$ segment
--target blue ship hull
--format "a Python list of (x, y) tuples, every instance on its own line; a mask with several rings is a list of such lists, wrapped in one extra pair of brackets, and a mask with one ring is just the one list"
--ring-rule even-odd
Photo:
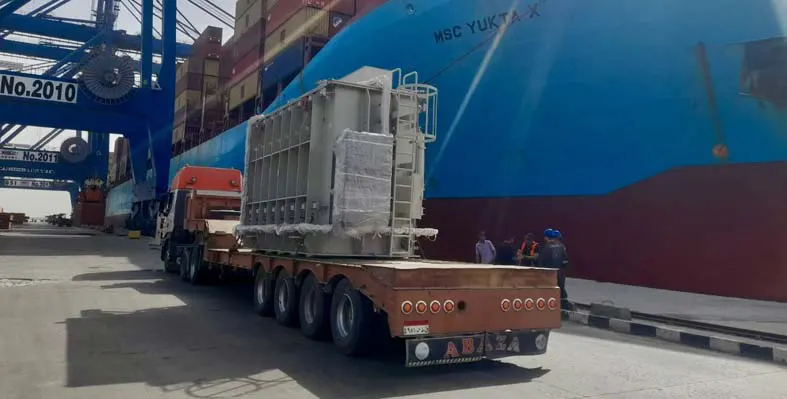
[[(291, 83), (265, 112), (270, 112), (314, 87), (318, 80), (341, 77), (364, 65), (418, 72), (420, 80), (439, 88), (438, 139), (427, 151), (427, 218), (425, 222), (442, 230), (437, 244), (425, 246), (427, 256), (466, 259), (476, 230), (486, 230), (497, 239), (555, 226), (565, 232), (572, 253), (575, 276), (693, 291), (787, 301), (785, 287), (763, 287), (762, 283), (776, 274), (787, 276), (787, 253), (778, 237), (787, 232), (787, 211), (782, 209), (787, 190), (776, 177), (785, 176), (787, 91), (779, 89), (787, 77), (787, 51), (780, 22), (787, 14), (785, 0), (717, 0), (632, 2), (620, 0), (390, 0), (340, 33), (309, 63), (296, 82)], [(171, 160), (171, 176), (184, 164), (243, 168), (245, 131), (244, 123)], [(737, 234), (754, 234), (765, 255), (757, 259), (729, 245)], [(745, 262), (754, 289), (742, 287), (739, 262)], [(707, 285), (710, 270), (734, 277)], [(688, 232), (702, 247), (683, 244), (682, 235)], [(622, 237), (636, 242), (621, 244)]]

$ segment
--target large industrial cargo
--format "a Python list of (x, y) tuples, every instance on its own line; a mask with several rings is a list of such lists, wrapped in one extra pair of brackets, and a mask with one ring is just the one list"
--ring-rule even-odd
[[(437, 235), (435, 229), (417, 229), (414, 223), (422, 217), (424, 145), (435, 138), (431, 119), (436, 101), (436, 89), (430, 86), (405, 83), (415, 75), (406, 76), (372, 68), (363, 68), (340, 81), (322, 81), (317, 88), (271, 114), (253, 118), (248, 125), (246, 160), (243, 190), (241, 226), (237, 230), (244, 240), (244, 246), (252, 249), (327, 256), (411, 257), (415, 235)], [(426, 122), (422, 132), (418, 126), (419, 119)]]

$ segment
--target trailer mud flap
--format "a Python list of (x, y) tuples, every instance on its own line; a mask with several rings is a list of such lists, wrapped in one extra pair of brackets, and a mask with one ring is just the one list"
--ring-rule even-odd
[(475, 362), (487, 358), (500, 358), (509, 356), (526, 355), (530, 356), (544, 354), (547, 347), (549, 331), (525, 331), (477, 334), (452, 337), (442, 337), (418, 339), (410, 339), (406, 341), (406, 367), (417, 367)]

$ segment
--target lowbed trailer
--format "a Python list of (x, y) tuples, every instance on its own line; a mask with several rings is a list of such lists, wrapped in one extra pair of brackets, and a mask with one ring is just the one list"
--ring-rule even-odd
[(162, 243), (162, 256), (167, 272), (179, 272), (183, 280), (196, 284), (211, 278), (241, 273), (253, 281), (254, 310), (262, 316), (274, 316), (280, 325), (299, 326), (303, 334), (312, 339), (332, 338), (334, 345), (348, 356), (370, 352), (381, 339), (400, 338), (405, 340), (407, 366), (413, 367), (466, 362), (513, 355), (538, 355), (546, 352), (550, 330), (561, 326), (557, 271), (530, 267), (482, 265), (418, 259), (414, 251), (418, 237), (436, 237), (437, 230), (417, 227), (423, 211), (424, 145), (436, 138), (434, 124), (430, 124), (436, 104), (436, 89), (401, 77), (394, 88), (392, 75), (377, 75), (383, 71), (365, 68), (350, 75), (351, 82), (329, 81), (277, 111), (248, 122), (245, 175), (230, 169), (184, 167), (174, 177), (168, 202), (159, 218), (157, 239)]
[[(274, 315), (279, 323), (288, 326), (299, 324), (302, 331), (309, 338), (333, 337), (334, 344), (345, 354), (366, 353), (375, 338), (395, 337), (406, 339), (406, 365), (412, 367), (476, 361), (482, 359), (518, 355), (538, 355), (546, 352), (550, 329), (560, 327), (559, 291), (556, 287), (556, 272), (542, 269), (417, 260), (308, 259), (260, 254), (249, 251), (207, 248), (202, 261), (210, 265), (246, 270), (254, 277), (254, 307), (260, 315)], [(375, 336), (377, 321), (387, 327), (387, 336)]]
[[(557, 276), (554, 270), (514, 266), (483, 265), (414, 259), (385, 259), (302, 257), (272, 254), (242, 248), (232, 231), (239, 223), (236, 209), (240, 202), (236, 185), (241, 172), (207, 168), (185, 167), (175, 176), (169, 202), (160, 220), (161, 257), (168, 272), (180, 273), (182, 280), (198, 284), (228, 275), (243, 275), (254, 281), (253, 303), (255, 312), (263, 316), (274, 316), (280, 325), (299, 326), (305, 336), (319, 340), (332, 338), (336, 348), (349, 355), (368, 353), (381, 338), (405, 338), (406, 365), (410, 367), (469, 362), (490, 358), (518, 355), (538, 355), (546, 352), (550, 330), (561, 325)], [(217, 181), (220, 174), (226, 181), (223, 191)]]

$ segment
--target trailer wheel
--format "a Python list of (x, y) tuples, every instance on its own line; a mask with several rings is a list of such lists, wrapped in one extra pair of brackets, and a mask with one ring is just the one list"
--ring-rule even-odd
[(314, 275), (310, 273), (304, 280), (300, 288), (299, 315), (300, 327), (304, 335), (311, 339), (322, 339), (328, 336), (330, 324), (328, 323), (330, 312), (330, 301), (327, 295), (324, 294), (318, 281)]
[(342, 352), (347, 355), (359, 355), (368, 352), (370, 339), (372, 335), (373, 321), (373, 311), (371, 301), (357, 290), (353, 288), (349, 280), (344, 279), (339, 282), (334, 290), (331, 306), (331, 329), (334, 345)]
[(273, 293), (270, 274), (260, 267), (255, 277), (254, 288), (254, 312), (261, 316), (270, 316), (274, 314), (273, 303), (274, 298)]
[(276, 319), (279, 324), (286, 326), (294, 326), (298, 320), (298, 292), (293, 279), (283, 270), (278, 273), (275, 286), (274, 295), (274, 310)]

